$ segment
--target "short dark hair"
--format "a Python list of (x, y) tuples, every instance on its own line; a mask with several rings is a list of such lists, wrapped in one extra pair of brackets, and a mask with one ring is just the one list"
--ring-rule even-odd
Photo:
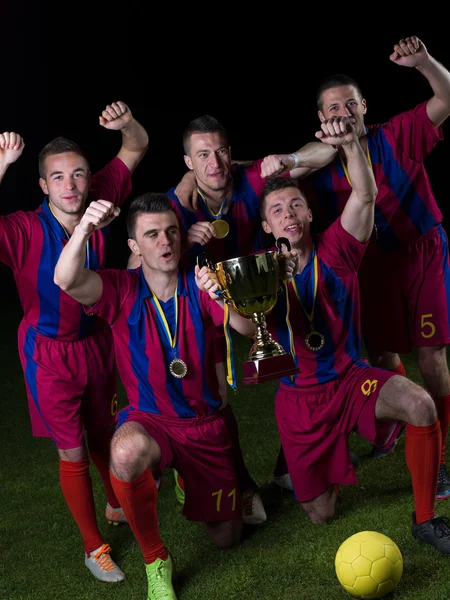
[[(267, 179), (260, 197), (259, 204), (260, 215), (262, 220), (266, 220), (265, 210), (266, 206), (266, 199), (268, 195), (274, 192), (284, 189), (294, 187), (292, 188), (300, 189), (296, 181), (289, 177), (273, 177)], [(303, 193), (302, 196), (306, 201), (308, 208), (309, 204)]]
[(228, 145), (229, 142), (228, 135), (224, 127), (215, 117), (208, 115), (203, 115), (191, 121), (186, 127), (183, 133), (183, 146), (185, 155), (189, 155), (190, 149), (190, 139), (193, 134), (202, 133), (219, 133), (223, 135)]
[(148, 192), (136, 197), (131, 203), (127, 214), (126, 225), (129, 239), (135, 239), (136, 230), (136, 222), (139, 215), (143, 213), (161, 213), (171, 211), (175, 214), (170, 198), (165, 193), (158, 193)]
[(42, 179), (45, 179), (46, 175), (44, 166), (45, 160), (48, 156), (70, 152), (75, 153), (83, 157), (88, 164), (88, 170), (89, 168), (89, 162), (86, 155), (77, 143), (62, 136), (55, 138), (46, 144), (39, 154), (38, 160), (39, 170), (39, 174)]
[(360, 95), (361, 98), (363, 98), (362, 92), (360, 87), (356, 80), (344, 74), (335, 74), (325, 78), (319, 86), (317, 91), (316, 100), (319, 110), (323, 111), (323, 105), (322, 96), (325, 91), (332, 88), (350, 85), (354, 87)]

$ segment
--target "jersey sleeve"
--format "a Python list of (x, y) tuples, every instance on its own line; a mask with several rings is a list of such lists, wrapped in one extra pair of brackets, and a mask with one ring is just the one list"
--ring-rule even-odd
[(103, 290), (102, 295), (95, 305), (84, 307), (85, 312), (90, 316), (96, 315), (108, 322), (110, 326), (114, 326), (126, 298), (132, 289), (132, 275), (133, 271), (125, 271), (109, 269), (96, 271), (102, 279), (103, 285)]
[(127, 166), (123, 162), (120, 158), (116, 157), (111, 161), (105, 167), (91, 177), (90, 193), (89, 197), (90, 201), (103, 199), (111, 202), (117, 206), (121, 206), (132, 192), (131, 173)]
[(29, 252), (30, 244), (33, 239), (32, 231), (33, 227), (32, 220), (32, 215), (21, 211), (8, 215), (0, 217), (0, 261), (12, 269), (17, 270), (21, 269), (25, 262)]
[(426, 158), (439, 141), (443, 140), (443, 130), (442, 125), (438, 127), (434, 127), (427, 114), (427, 101), (420, 104), (413, 109), (400, 114), (394, 117), (389, 121), (381, 126), (381, 130), (393, 146), (397, 148), (415, 162), (420, 163)]
[(325, 252), (328, 258), (327, 262), (333, 267), (342, 268), (357, 273), (366, 249), (369, 242), (361, 242), (345, 230), (341, 223), (341, 216), (331, 226), (326, 229), (324, 233), (319, 237), (317, 246), (320, 250), (322, 257)]

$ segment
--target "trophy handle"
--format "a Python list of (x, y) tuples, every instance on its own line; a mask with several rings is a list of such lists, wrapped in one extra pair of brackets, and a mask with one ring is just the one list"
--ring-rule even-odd
[[(216, 271), (215, 265), (212, 262), (207, 255), (204, 250), (197, 255), (196, 260), (197, 264), (200, 269), (205, 266), (212, 270), (212, 271)], [(223, 300), (228, 301), (224, 294), (222, 290), (218, 290), (214, 293)]]
[(290, 242), (287, 238), (281, 237), (276, 240), (276, 246), (280, 254), (282, 251), (282, 247), (283, 243), (287, 248), (287, 252), (291, 250), (291, 246)]

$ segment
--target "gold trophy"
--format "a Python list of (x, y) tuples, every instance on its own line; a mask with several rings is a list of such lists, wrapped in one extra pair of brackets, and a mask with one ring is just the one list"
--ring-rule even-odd
[(275, 341), (267, 330), (265, 315), (271, 311), (277, 302), (278, 290), (280, 282), (280, 271), (278, 262), (282, 243), (290, 249), (289, 241), (281, 237), (277, 242), (278, 251), (268, 251), (248, 256), (226, 260), (213, 265), (205, 256), (199, 257), (199, 266), (205, 265), (216, 272), (221, 290), (218, 294), (242, 316), (251, 319), (258, 328), (249, 354), (248, 361), (244, 361), (244, 376), (243, 385), (254, 384), (300, 373), (291, 354)]

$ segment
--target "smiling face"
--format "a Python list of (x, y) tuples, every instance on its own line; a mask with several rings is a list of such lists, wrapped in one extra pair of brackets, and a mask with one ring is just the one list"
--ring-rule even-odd
[(262, 224), (263, 229), (266, 233), (271, 234), (277, 239), (281, 237), (287, 238), (290, 242), (292, 248), (299, 248), (311, 237), (310, 230), (310, 225), (312, 221), (312, 214), (305, 197), (296, 187), (287, 187), (270, 192), (265, 198), (264, 211), (265, 215)]
[(179, 225), (175, 214), (171, 209), (163, 212), (151, 213), (142, 212), (136, 217), (135, 230), (135, 239), (128, 239), (129, 248), (136, 254), (141, 256), (142, 263), (150, 270), (168, 273), (172, 272), (177, 269), (180, 258), (181, 248)]
[(360, 92), (352, 85), (341, 85), (343, 86), (332, 87), (323, 91), (321, 95), (321, 108), (318, 112), (320, 120), (328, 119), (334, 116), (341, 116), (350, 117), (355, 127), (358, 137), (362, 137), (365, 133), (364, 120), (364, 116), (367, 111), (366, 100), (362, 98)]
[(79, 214), (80, 216), (84, 213), (86, 200), (88, 196), (90, 176), (88, 164), (84, 157), (74, 152), (64, 152), (64, 153), (48, 155), (45, 159), (43, 166), (45, 173), (45, 178), (40, 178), (40, 185), (45, 194), (48, 194), (50, 203), (58, 210), (67, 215), (74, 215)]
[(213, 133), (195, 133), (190, 136), (189, 145), (189, 155), (185, 155), (184, 159), (189, 169), (193, 170), (199, 185), (205, 192), (226, 190), (229, 184), (231, 168), (231, 154), (227, 139), (223, 134), (219, 132)]

